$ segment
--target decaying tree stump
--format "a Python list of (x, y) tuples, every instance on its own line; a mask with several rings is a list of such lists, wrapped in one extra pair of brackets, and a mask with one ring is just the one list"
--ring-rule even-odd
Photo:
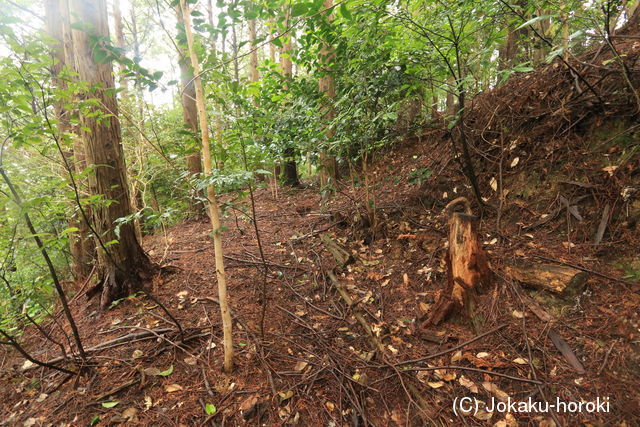
[[(445, 213), (449, 218), (449, 247), (446, 255), (447, 275), (447, 286), (436, 303), (428, 319), (424, 322), (423, 326), (439, 324), (450, 315), (464, 308), (469, 319), (477, 328), (478, 324), (475, 314), (475, 296), (480, 287), (490, 284), (491, 274), (486, 255), (478, 238), (477, 231), (477, 218), (473, 216), (469, 202), (466, 198), (460, 197), (449, 203), (445, 209)], [(464, 212), (453, 212), (460, 205), (464, 205)]]

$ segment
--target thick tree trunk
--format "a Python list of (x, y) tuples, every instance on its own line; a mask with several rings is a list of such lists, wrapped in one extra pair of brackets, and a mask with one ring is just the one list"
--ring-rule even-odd
[[(181, 74), (182, 94), (181, 99), (183, 110), (182, 109), (184, 123), (193, 133), (194, 137), (198, 134), (196, 95), (193, 70), (190, 63), (188, 50), (181, 46), (179, 41), (178, 45), (179, 65)], [(187, 156), (187, 168), (192, 177), (199, 177), (202, 172), (202, 158), (200, 149), (193, 147), (195, 151)], [(204, 211), (204, 203), (200, 200), (203, 196), (202, 191), (198, 191), (189, 201), (190, 210), (191, 214), (197, 217), (201, 216)], [(178, 22), (183, 22), (182, 12), (179, 5), (175, 8)]]
[[(477, 329), (479, 322), (475, 315), (475, 296), (481, 286), (489, 285), (491, 274), (486, 256), (477, 234), (476, 218), (472, 216), (468, 200), (464, 198), (458, 198), (453, 201), (445, 208), (445, 212), (450, 215), (449, 224), (449, 248), (446, 256), (447, 274), (447, 287), (434, 307), (426, 323), (437, 325), (446, 319), (448, 315), (465, 308), (467, 317)], [(454, 208), (460, 203), (464, 204), (465, 212), (453, 212)]]
[[(325, 94), (327, 102), (323, 107), (323, 113), (325, 122), (331, 121), (335, 116), (335, 110), (333, 104), (336, 96), (335, 87), (335, 81), (332, 72), (331, 65), (335, 57), (334, 49), (327, 41), (323, 41), (320, 51), (320, 61), (323, 65), (320, 67), (321, 75), (319, 79), (319, 91)], [(337, 179), (337, 167), (335, 157), (323, 150), (320, 154), (320, 182), (322, 187)], [(325, 125), (325, 132), (329, 140), (333, 135), (333, 131), (330, 125)], [(325, 0), (324, 5), (325, 9), (331, 9), (333, 6), (333, 0)], [(333, 20), (333, 16), (330, 12), (326, 19), (329, 26)]]
[(80, 116), (82, 138), (84, 143), (87, 163), (92, 170), (89, 180), (91, 194), (103, 198), (93, 210), (94, 228), (98, 234), (99, 243), (98, 258), (98, 271), (102, 288), (100, 307), (105, 310), (114, 300), (130, 295), (142, 289), (144, 280), (156, 269), (138, 242), (132, 223), (120, 224), (118, 236), (115, 231), (116, 220), (132, 213), (131, 201), (127, 180), (116, 99), (105, 90), (114, 88), (113, 68), (111, 62), (97, 63), (93, 57), (93, 52), (100, 47), (92, 43), (92, 36), (108, 37), (106, 0), (87, 2), (83, 0), (69, 0), (71, 21), (90, 25), (93, 31), (72, 30), (74, 57), (79, 79), (88, 83), (93, 90), (82, 95), (86, 99), (96, 99), (100, 106), (87, 106), (82, 109)]
[[(70, 66), (73, 67), (68, 9), (66, 1), (54, 0), (46, 0), (45, 7), (47, 31), (56, 42), (51, 45), (52, 55), (56, 61), (51, 70), (54, 85), (63, 89), (67, 87), (66, 82), (58, 77), (63, 68), (71, 62)], [(90, 275), (95, 256), (95, 247), (89, 233), (88, 225), (78, 210), (75, 202), (67, 222), (70, 228), (78, 228), (78, 232), (69, 234), (69, 242), (72, 259), (72, 272), (76, 280), (83, 280)], [(57, 121), (57, 130), (59, 141), (64, 152), (66, 170), (64, 174), (68, 176), (70, 185), (79, 187), (80, 183), (77, 178), (75, 180), (71, 179), (71, 174), (79, 174), (84, 170), (85, 166), (82, 144), (74, 134), (79, 130), (74, 129), (70, 122), (70, 112), (64, 107), (63, 103), (58, 101), (53, 105)], [(80, 192), (82, 188), (75, 188), (74, 191)], [(71, 144), (68, 143), (68, 138), (72, 139)]]
[(514, 65), (513, 62), (517, 48), (516, 41), (516, 33), (512, 26), (513, 25), (509, 25), (508, 32), (507, 36), (503, 44), (499, 50), (499, 59), (498, 68), (501, 70), (509, 69)]
[[(114, 0), (113, 7), (114, 28), (115, 32), (116, 46), (121, 49), (124, 49), (125, 46), (122, 19), (122, 15), (120, 7), (120, 0)], [(128, 88), (128, 82), (124, 75), (125, 68), (123, 64), (118, 64), (119, 74), (119, 87), (124, 90), (121, 92), (122, 96), (125, 96)]]
[(297, 169), (297, 165), (295, 159), (293, 149), (287, 149), (288, 153), (285, 153), (285, 160), (283, 163), (283, 182), (285, 185), (294, 187), (300, 185)]
[[(234, 366), (234, 353), (232, 331), (232, 319), (228, 302), (227, 287), (223, 251), (220, 214), (214, 185), (207, 185), (207, 194), (209, 212), (213, 233), (216, 275), (217, 279), (219, 301), (223, 326), (224, 362), (224, 371), (230, 373)], [(191, 26), (190, 10), (185, 0), (180, 0), (180, 5), (183, 15), (183, 20), (188, 46), (189, 54), (195, 77), (194, 82), (196, 93), (196, 102), (201, 135), (204, 166), (204, 174), (209, 178), (212, 174), (212, 161), (210, 152), (207, 116), (204, 99), (204, 93), (200, 76), (199, 62), (195, 50)]]

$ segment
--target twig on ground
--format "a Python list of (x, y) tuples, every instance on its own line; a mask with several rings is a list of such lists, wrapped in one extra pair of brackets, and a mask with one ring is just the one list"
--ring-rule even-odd
[(417, 363), (427, 360), (433, 359), (440, 356), (453, 352), (481, 339), (486, 336), (490, 335), (498, 331), (507, 326), (507, 324), (502, 324), (497, 327), (490, 330), (477, 336), (458, 345), (448, 349), (429, 355), (420, 358), (399, 362), (394, 365), (399, 366)]

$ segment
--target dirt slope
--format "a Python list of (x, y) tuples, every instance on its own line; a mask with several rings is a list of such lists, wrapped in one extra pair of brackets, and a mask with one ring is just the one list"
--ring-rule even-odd
[[(150, 284), (157, 302), (142, 295), (129, 298), (102, 315), (79, 292), (72, 304), (87, 349), (108, 342), (107, 347), (92, 352), (91, 364), (79, 378), (40, 368), (24, 369), (24, 359), (5, 347), (0, 350), (1, 418), (4, 424), (57, 425), (115, 424), (206, 425), (266, 424), (329, 425), (521, 424), (550, 425), (554, 417), (564, 425), (591, 424), (632, 425), (640, 416), (638, 303), (640, 191), (638, 139), (628, 122), (638, 119), (633, 100), (615, 69), (600, 64), (609, 54), (600, 52), (588, 78), (597, 81), (600, 96), (612, 93), (612, 105), (591, 104), (597, 96), (580, 93), (570, 72), (552, 65), (537, 73), (516, 77), (504, 87), (476, 99), (468, 125), (482, 191), (490, 207), (481, 212), (480, 233), (496, 277), (477, 302), (483, 324), (479, 339), (465, 320), (457, 316), (438, 326), (419, 327), (443, 291), (446, 222), (441, 209), (455, 196), (471, 196), (445, 131), (431, 131), (394, 147), (393, 155), (378, 153), (369, 177), (377, 224), (371, 228), (361, 179), (343, 183), (333, 200), (322, 204), (316, 188), (298, 189), (274, 195), (269, 188), (257, 191), (258, 221), (268, 263), (265, 335), (260, 337), (262, 267), (250, 221), (236, 209), (227, 208), (224, 237), (237, 351), (237, 368), (232, 376), (224, 375), (210, 228), (205, 220), (185, 223), (145, 238), (145, 248), (157, 263), (169, 267)], [(610, 413), (478, 413), (458, 419), (451, 407), (455, 399), (469, 396), (490, 404), (491, 398), (538, 401), (591, 401), (608, 398)], [(560, 297), (520, 285), (507, 271), (514, 262), (569, 264), (588, 270), (584, 286), (570, 296)], [(327, 237), (350, 254), (350, 263), (335, 274), (356, 305), (348, 308), (329, 276), (337, 263), (326, 247)], [(50, 360), (60, 355), (60, 348), (29, 329), (22, 340), (37, 359)], [(637, 83), (637, 40), (621, 46)], [(61, 316), (44, 326), (54, 339), (69, 345), (60, 332)], [(377, 352), (356, 314), (367, 323), (384, 350)], [(594, 241), (606, 206), (610, 212), (600, 243)]]

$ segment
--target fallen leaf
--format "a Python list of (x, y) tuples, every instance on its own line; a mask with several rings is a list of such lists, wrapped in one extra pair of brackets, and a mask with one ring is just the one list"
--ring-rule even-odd
[(462, 356), (462, 351), (458, 351), (452, 355), (451, 360), (452, 363), (460, 361), (463, 357)]
[(171, 366), (164, 371), (159, 372), (158, 375), (161, 376), (165, 377), (171, 375), (173, 372), (173, 365), (169, 365)]
[(132, 359), (136, 359), (142, 357), (144, 353), (141, 350), (137, 349), (132, 353)]
[(480, 408), (474, 415), (475, 418), (479, 420), (486, 421), (487, 421), (492, 418), (493, 414), (488, 412), (483, 408)]
[(514, 168), (519, 162), (519, 157), (515, 157), (512, 161), (510, 165), (511, 168)]
[(497, 192), (498, 188), (498, 184), (496, 179), (494, 178), (496, 177), (492, 177), (490, 180), (490, 185), (494, 192)]
[(466, 388), (473, 393), (478, 393), (478, 388), (476, 384), (475, 383), (464, 376), (461, 376), (458, 380), (459, 384)]
[(295, 371), (301, 371), (305, 369), (308, 365), (308, 362), (304, 361), (300, 361), (298, 362), (297, 362), (294, 368)]
[(28, 360), (27, 361), (26, 359), (21, 368), (22, 370), (26, 370), (34, 366), (34, 365), (35, 364)]
[(36, 402), (41, 402), (45, 400), (48, 396), (49, 395), (45, 393), (41, 393), (37, 399), (36, 398)]
[(509, 395), (505, 392), (500, 389), (496, 384), (488, 382), (483, 382), (482, 385), (485, 390), (492, 394), (496, 397), (501, 401), (505, 402), (509, 399)]
[(183, 387), (177, 384), (173, 384), (165, 386), (165, 391), (169, 393), (175, 392), (183, 390)]
[(184, 361), (185, 363), (192, 366), (196, 365), (197, 361), (197, 359), (193, 357), (188, 357), (184, 359)]
[(110, 401), (108, 402), (103, 402), (101, 405), (102, 407), (107, 408), (112, 408), (116, 406), (121, 402), (117, 401)]
[(251, 396), (247, 398), (239, 405), (241, 411), (244, 412), (248, 411), (250, 409), (256, 404), (258, 400), (257, 396)]
[(290, 390), (286, 392), (279, 392), (278, 394), (280, 398), (280, 402), (283, 402), (293, 397), (294, 393), (292, 390)]
[(525, 314), (522, 312), (517, 310), (513, 310), (512, 315), (516, 318), (521, 319), (525, 317)]
[(431, 307), (432, 306), (423, 302), (420, 302), (419, 304), (419, 308), (421, 312), (421, 313), (425, 314), (429, 312)]
[(493, 425), (495, 426), (493, 427), (518, 427), (518, 423), (515, 418), (511, 413), (507, 413), (504, 419), (499, 421)]
[(522, 358), (517, 358), (512, 361), (517, 364), (524, 365), (528, 364), (528, 361), (526, 359)]
[(395, 424), (396, 425), (401, 426), (405, 426), (407, 423), (406, 415), (405, 411), (397, 409), (394, 409), (391, 414), (391, 419)]
[(489, 356), (489, 353), (485, 352), (480, 352), (476, 354), (476, 357), (479, 358), (485, 358)]
[(434, 372), (436, 376), (437, 377), (443, 381), (447, 382), (452, 381), (456, 379), (456, 374), (443, 369), (439, 369), (434, 371)]
[(145, 411), (149, 409), (153, 406), (153, 402), (151, 397), (149, 396), (145, 396), (144, 399)]
[(429, 382), (427, 383), (431, 388), (436, 389), (441, 387), (445, 385), (446, 384), (442, 381), (437, 381), (435, 382)]
[(134, 407), (129, 407), (131, 408), (128, 408), (122, 412), (122, 417), (124, 417), (127, 421), (132, 422), (137, 422), (137, 417), (138, 409)]
[(158, 376), (160, 375), (160, 371), (158, 368), (154, 367), (148, 367), (150, 368), (146, 368), (142, 371), (147, 375), (150, 376)]

